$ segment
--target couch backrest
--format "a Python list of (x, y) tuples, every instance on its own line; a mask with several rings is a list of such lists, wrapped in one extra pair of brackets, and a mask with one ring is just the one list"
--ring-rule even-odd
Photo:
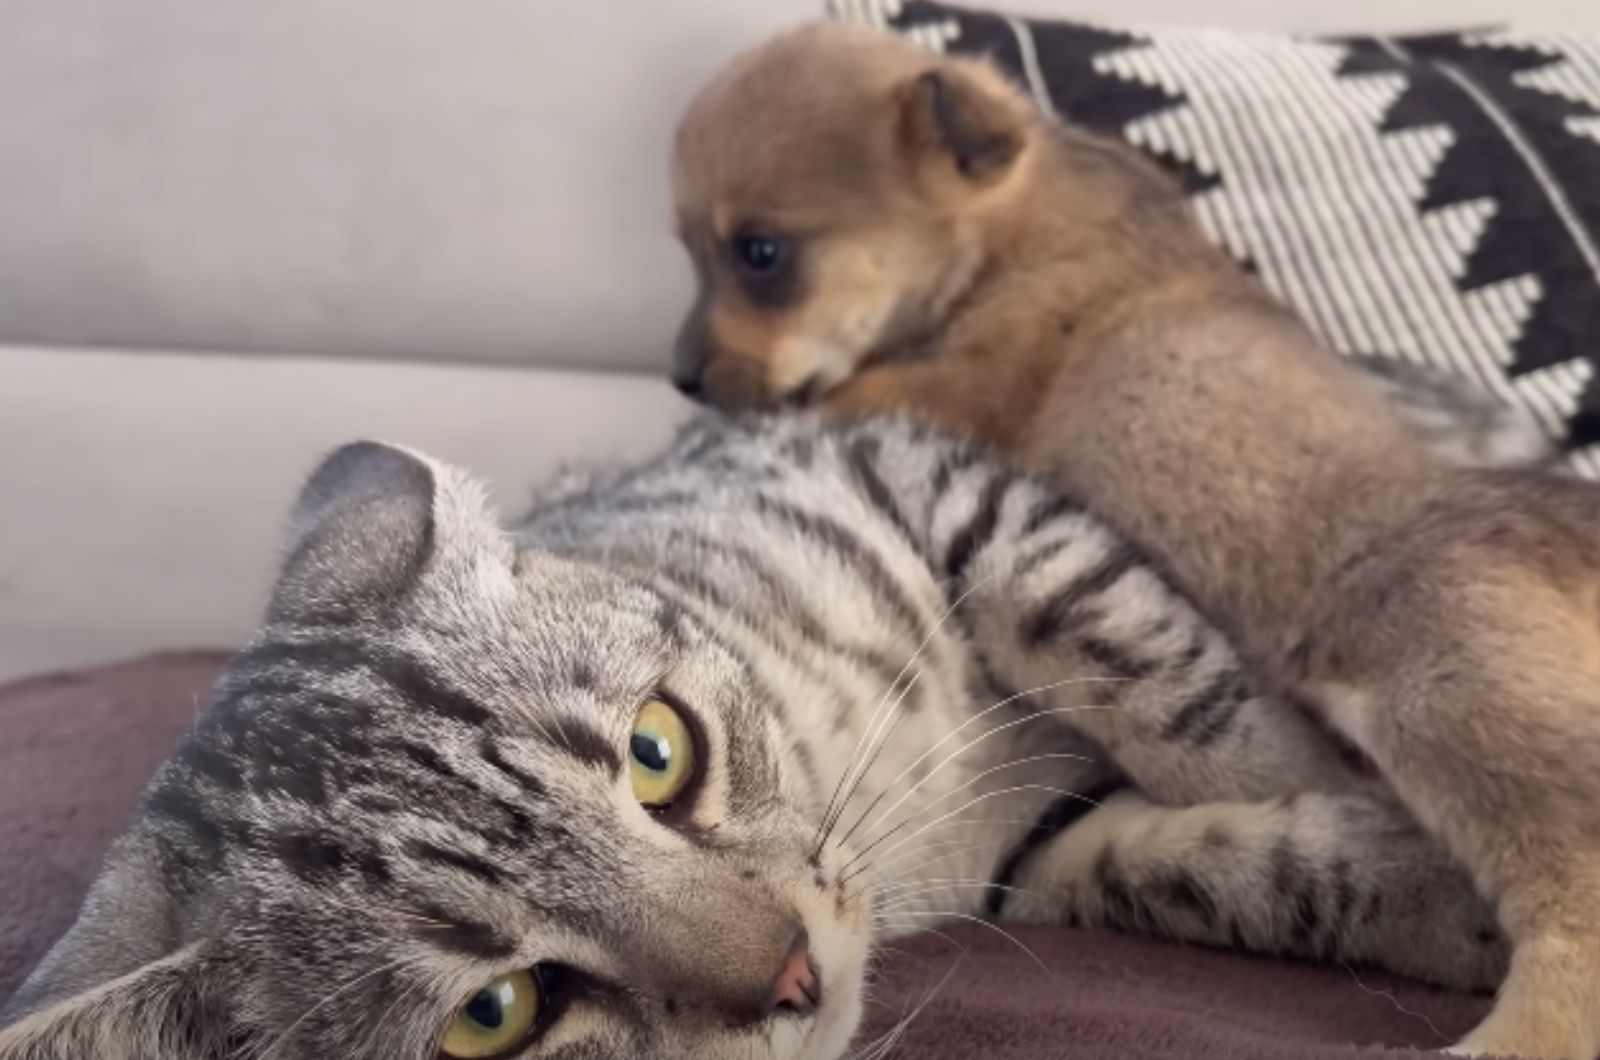
[[(438, 358), (657, 369), (688, 288), (687, 270), (669, 235), (665, 167), (672, 122), (696, 86), (734, 50), (824, 8), (819, 0), (0, 0), (0, 341)], [(1101, 19), (1166, 18), (1306, 29), (1463, 23), (1508, 13), (1522, 19), (1600, 23), (1600, 5), (1587, 0), (1370, 0), (1335, 6), (1264, 0), (1001, 0), (998, 6)]]
[(664, 166), (673, 121), (698, 82), (733, 50), (820, 9), (820, 0), (168, 0), (0, 0), (0, 340), (542, 361), (646, 367), (661, 363), (664, 323), (680, 310), (689, 279), (670, 234)]

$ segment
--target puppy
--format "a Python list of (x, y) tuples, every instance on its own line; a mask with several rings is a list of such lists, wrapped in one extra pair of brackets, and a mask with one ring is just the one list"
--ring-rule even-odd
[(1537, 473), (1459, 467), (1425, 446), (1380, 393), (1202, 235), (1173, 185), (1126, 147), (1050, 122), (988, 65), (932, 56), (868, 29), (802, 28), (734, 61), (695, 101), (678, 130), (673, 176), (679, 229), (700, 277), (700, 293), (681, 334), (674, 377), (681, 388), (723, 408), (822, 402), (841, 412), (903, 410), (981, 439), (1054, 476), (1160, 558), (1199, 604), (1233, 633), (1262, 673), (1365, 750), (1421, 821), (1470, 866), (1516, 948), (1493, 1013), (1460, 1044), (1461, 1051), (1586, 1060), (1600, 1055), (1600, 493), (1584, 483)]

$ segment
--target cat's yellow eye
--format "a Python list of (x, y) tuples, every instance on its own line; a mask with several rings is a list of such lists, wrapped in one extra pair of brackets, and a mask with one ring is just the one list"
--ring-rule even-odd
[(642, 805), (655, 809), (664, 808), (680, 795), (694, 776), (696, 765), (694, 740), (687, 724), (676, 708), (660, 699), (652, 698), (642, 706), (636, 717), (630, 740), (629, 770), (633, 793)]
[(455, 1060), (482, 1060), (509, 1054), (527, 1042), (537, 1026), (541, 1002), (539, 982), (533, 972), (517, 971), (499, 977), (482, 988), (460, 1008), (447, 1031), (440, 1047), (441, 1056)]

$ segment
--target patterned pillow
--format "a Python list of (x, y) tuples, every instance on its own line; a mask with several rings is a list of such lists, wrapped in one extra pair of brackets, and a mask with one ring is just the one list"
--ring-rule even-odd
[(897, 29), (934, 50), (991, 54), (1048, 108), (1071, 121), (1124, 137), (1156, 158), (1182, 180), (1205, 227), (1341, 351), (1394, 357), (1459, 373), (1525, 408), (1568, 450), (1575, 470), (1600, 479), (1600, 67), (1600, 36), (1494, 28), (1423, 36), (1311, 39), (1204, 29), (1102, 27), (1061, 21), (1039, 21), (915, 0), (835, 0), (834, 15)]

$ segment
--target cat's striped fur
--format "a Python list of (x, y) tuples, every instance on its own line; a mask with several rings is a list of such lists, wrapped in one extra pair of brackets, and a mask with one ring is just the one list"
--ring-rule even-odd
[[(386, 447), (360, 443), (334, 454), (307, 486), (264, 628), (228, 669), (192, 736), (157, 776), (75, 925), (10, 1005), (0, 1058), (428, 1060), (455, 1008), (497, 972), (536, 964), (565, 969), (548, 1025), (519, 1058), (838, 1058), (860, 1014), (862, 977), (875, 940), (981, 912), (994, 874), (1053, 805), (1124, 775), (1135, 784), (1015, 864), (999, 915), (1122, 927), (1271, 953), (1372, 962), (1455, 985), (1490, 986), (1506, 951), (1468, 881), (1325, 734), (1292, 707), (1260, 696), (1228, 645), (1127, 543), (1073, 501), (965, 446), (894, 421), (831, 429), (806, 419), (698, 420), (657, 460), (564, 483), (508, 531), (487, 514), (476, 485), (450, 468)], [(684, 816), (655, 819), (631, 799), (624, 776), (629, 724), (641, 700), (663, 690), (687, 707), (703, 742), (704, 784)], [(766, 987), (797, 925), (804, 929), (824, 987), (816, 1016), (741, 1017)]]

